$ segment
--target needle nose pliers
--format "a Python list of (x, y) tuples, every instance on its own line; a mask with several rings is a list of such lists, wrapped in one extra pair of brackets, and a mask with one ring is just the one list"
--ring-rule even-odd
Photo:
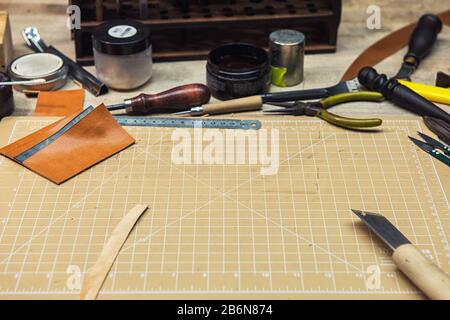
[(327, 111), (328, 108), (342, 103), (354, 101), (372, 101), (379, 102), (384, 99), (382, 95), (377, 92), (362, 91), (360, 92), (342, 93), (325, 98), (318, 101), (310, 102), (295, 101), (291, 102), (273, 103), (266, 103), (270, 105), (281, 107), (280, 109), (270, 110), (264, 112), (268, 114), (289, 115), (299, 116), (303, 115), (310, 116), (316, 116), (334, 125), (350, 129), (367, 128), (375, 127), (382, 124), (382, 120), (377, 118), (363, 119), (352, 118), (340, 116)]

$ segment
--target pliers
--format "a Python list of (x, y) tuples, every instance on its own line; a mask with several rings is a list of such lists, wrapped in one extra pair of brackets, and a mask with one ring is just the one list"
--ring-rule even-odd
[(382, 119), (374, 118), (359, 119), (340, 116), (327, 111), (328, 108), (342, 103), (354, 101), (374, 101), (379, 102), (383, 100), (384, 98), (379, 92), (362, 91), (358, 92), (343, 93), (324, 98), (318, 101), (310, 102), (295, 101), (291, 102), (273, 103), (267, 103), (267, 104), (284, 108), (282, 109), (268, 110), (264, 113), (276, 114), (281, 115), (285, 114), (297, 116), (305, 115), (310, 116), (316, 116), (334, 125), (350, 129), (369, 128), (378, 126), (382, 124)]

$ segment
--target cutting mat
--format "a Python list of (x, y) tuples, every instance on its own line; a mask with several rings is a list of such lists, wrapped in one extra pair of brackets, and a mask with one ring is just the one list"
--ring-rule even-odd
[[(113, 229), (123, 215), (137, 203), (147, 203), (152, 208), (139, 221), (120, 253), (98, 298), (379, 298), (398, 299), (423, 297), (393, 265), (385, 246), (360, 223), (349, 208), (362, 209), (382, 213), (401, 229), (409, 239), (446, 271), (450, 272), (450, 212), (448, 199), (450, 180), (448, 168), (415, 147), (405, 138), (418, 130), (428, 132), (419, 118), (386, 119), (380, 132), (362, 133), (342, 130), (315, 119), (263, 118), (263, 128), (269, 133), (278, 131), (279, 168), (275, 175), (260, 175), (262, 164), (174, 164), (170, 155), (176, 142), (172, 138), (173, 128), (126, 128), (138, 140), (135, 145), (60, 186), (55, 185), (5, 158), (0, 158), (0, 298), (77, 298), (82, 277), (93, 265)], [(5, 118), (0, 125), (1, 146), (54, 121), (48, 118)], [(193, 134), (195, 129), (182, 129)]]

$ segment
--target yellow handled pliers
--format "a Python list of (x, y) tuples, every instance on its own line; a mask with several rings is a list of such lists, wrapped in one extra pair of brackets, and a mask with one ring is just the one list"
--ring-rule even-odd
[(287, 114), (297, 116), (303, 115), (312, 116), (316, 116), (334, 125), (350, 129), (369, 128), (380, 126), (382, 124), (382, 120), (377, 118), (370, 118), (362, 119), (345, 117), (337, 115), (327, 111), (326, 109), (339, 104), (354, 101), (370, 101), (381, 102), (384, 98), (379, 92), (362, 91), (358, 92), (343, 93), (324, 98), (318, 101), (312, 102), (305, 102), (299, 101), (276, 103), (266, 103), (275, 106), (282, 107), (282, 109), (268, 110), (264, 113), (277, 114)]

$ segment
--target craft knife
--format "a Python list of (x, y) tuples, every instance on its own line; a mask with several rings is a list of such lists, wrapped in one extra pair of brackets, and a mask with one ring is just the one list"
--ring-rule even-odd
[(446, 273), (430, 260), (418, 249), (385, 217), (377, 213), (366, 212), (352, 209), (355, 214), (379, 237), (393, 250), (392, 258), (397, 267), (426, 295), (431, 299), (444, 300), (450, 300), (450, 278)]

